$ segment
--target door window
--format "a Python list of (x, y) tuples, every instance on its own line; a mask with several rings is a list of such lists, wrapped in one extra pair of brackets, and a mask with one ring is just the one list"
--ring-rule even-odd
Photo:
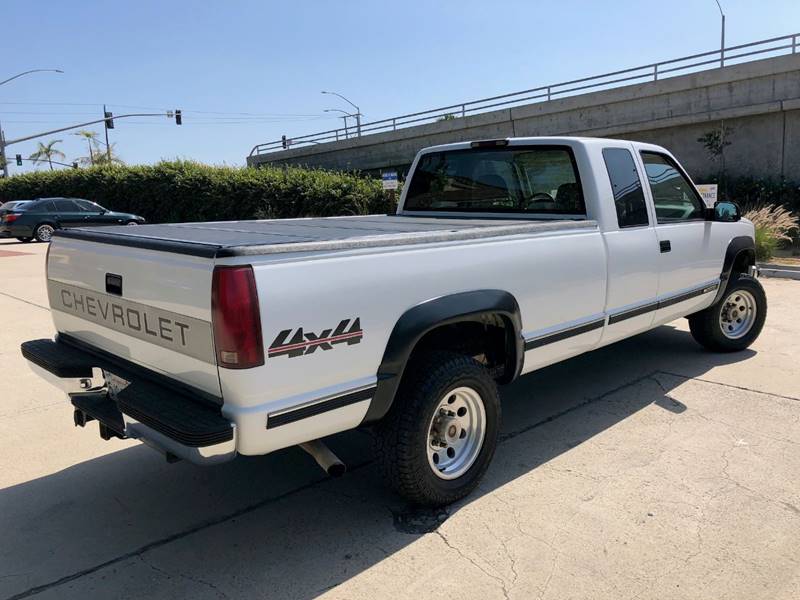
[(653, 198), (658, 223), (662, 224), (704, 218), (704, 205), (702, 200), (694, 187), (671, 159), (664, 155), (652, 152), (641, 152), (648, 178), (650, 188)]
[(74, 202), (78, 205), (80, 209), (86, 212), (101, 212), (102, 208), (98, 205), (94, 203), (87, 200), (79, 199), (75, 199)]
[(79, 212), (79, 208), (77, 206), (73, 201), (66, 199), (53, 200), (55, 204), (55, 208), (57, 212)]
[(31, 209), (32, 211), (45, 212), (56, 212), (56, 210), (54, 202), (49, 200), (44, 201), (40, 201), (35, 204)]
[(642, 185), (631, 152), (623, 148), (606, 148), (602, 151), (613, 192), (619, 228), (649, 225), (649, 220)]

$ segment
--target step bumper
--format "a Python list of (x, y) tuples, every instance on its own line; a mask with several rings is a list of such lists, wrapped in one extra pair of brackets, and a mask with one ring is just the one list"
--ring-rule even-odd
[(68, 394), (74, 408), (75, 425), (82, 426), (95, 419), (99, 423), (101, 436), (106, 440), (113, 437), (136, 439), (162, 452), (169, 458), (179, 458), (198, 464), (214, 464), (230, 460), (236, 456), (236, 426), (222, 415), (221, 407), (166, 386), (142, 376), (141, 370), (130, 369), (62, 340), (41, 339), (24, 342), (20, 350), (32, 369), (49, 382)]

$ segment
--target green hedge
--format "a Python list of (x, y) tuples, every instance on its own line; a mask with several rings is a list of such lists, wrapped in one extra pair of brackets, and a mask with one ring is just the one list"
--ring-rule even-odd
[(73, 170), (41, 171), (0, 179), (0, 201), (53, 196), (77, 197), (90, 199), (112, 210), (139, 214), (151, 222), (177, 222), (365, 214), (391, 212), (393, 208), (382, 190), (380, 181), (351, 174), (290, 167), (242, 168), (209, 166), (190, 161), (171, 161), (145, 166), (108, 166)]

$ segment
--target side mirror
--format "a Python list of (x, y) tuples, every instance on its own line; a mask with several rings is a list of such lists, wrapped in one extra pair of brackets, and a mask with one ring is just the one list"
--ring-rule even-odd
[(719, 222), (738, 222), (741, 218), (741, 213), (738, 205), (733, 202), (727, 201), (719, 201), (715, 203), (714, 208), (708, 210), (708, 220)]

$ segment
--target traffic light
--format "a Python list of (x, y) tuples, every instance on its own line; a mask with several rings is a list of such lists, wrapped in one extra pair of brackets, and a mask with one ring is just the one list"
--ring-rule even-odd
[(176, 125), (181, 125), (182, 123), (182, 117), (181, 110), (176, 108), (175, 113), (175, 119)]
[(288, 148), (288, 144), (286, 135), (282, 135), (282, 145), (283, 149), (287, 149)]
[(16, 165), (18, 166), (22, 166), (23, 162), (22, 163), (22, 158), (21, 154), (16, 154)]
[(104, 118), (106, 119), (105, 123), (107, 129), (114, 129), (113, 115), (112, 112), (106, 111), (104, 113)]

